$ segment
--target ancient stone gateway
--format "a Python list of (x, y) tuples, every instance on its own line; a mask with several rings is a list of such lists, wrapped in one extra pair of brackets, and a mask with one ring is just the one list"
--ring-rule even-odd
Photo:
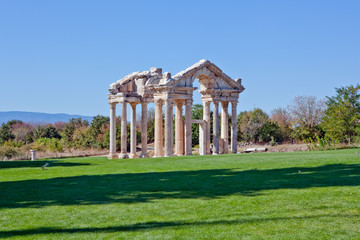
[[(110, 152), (108, 158), (136, 158), (136, 105), (141, 103), (141, 142), (141, 157), (148, 157), (147, 148), (147, 103), (155, 103), (155, 132), (154, 157), (174, 156), (173, 108), (175, 104), (175, 155), (192, 155), (191, 123), (200, 124), (200, 155), (210, 154), (210, 104), (213, 103), (213, 154), (226, 153), (229, 145), (228, 140), (228, 106), (230, 101), (232, 109), (231, 130), (231, 151), (236, 154), (237, 150), (236, 138), (237, 104), (239, 95), (244, 89), (241, 83), (241, 79), (232, 79), (214, 64), (207, 60), (202, 60), (172, 77), (168, 72), (162, 73), (162, 68), (151, 68), (150, 71), (135, 72), (121, 79), (110, 85), (108, 98), (110, 106)], [(193, 91), (198, 88), (192, 86), (195, 79), (199, 79), (201, 98), (203, 105), (203, 120), (192, 120)], [(116, 154), (116, 106), (119, 102), (121, 106), (121, 154)], [(131, 129), (130, 154), (127, 153), (127, 104), (131, 105)], [(219, 102), (221, 106), (221, 136), (219, 136)], [(185, 119), (183, 122), (183, 106), (185, 106)], [(164, 109), (165, 121), (163, 125), (163, 105)]]

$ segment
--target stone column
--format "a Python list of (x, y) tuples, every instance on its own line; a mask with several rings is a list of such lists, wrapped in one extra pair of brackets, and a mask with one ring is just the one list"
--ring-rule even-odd
[(119, 157), (116, 154), (116, 103), (110, 103), (110, 152), (108, 156), (109, 159), (115, 159)]
[(237, 153), (237, 102), (231, 102), (232, 108), (232, 114), (231, 131), (231, 149), (232, 153)]
[(215, 155), (219, 154), (219, 117), (218, 113), (219, 114), (218, 110), (219, 102), (214, 101), (213, 119), (213, 142), (214, 146), (213, 155)]
[(147, 153), (147, 116), (147, 103), (143, 102), (141, 104), (142, 109), (141, 122), (141, 136), (142, 146), (141, 144), (142, 151), (140, 157), (141, 158), (148, 158), (149, 156)]
[(176, 101), (175, 103), (176, 107), (175, 114), (175, 153), (177, 156), (181, 156), (184, 155), (184, 129), (183, 118), (182, 105), (183, 105), (182, 101)]
[(187, 101), (186, 99), (185, 112), (185, 154), (188, 155), (192, 155), (192, 140), (191, 136), (192, 128), (191, 130), (192, 122), (191, 124), (192, 116), (192, 100), (188, 99)]
[(199, 155), (206, 155), (206, 126), (207, 126), (206, 122), (204, 122), (199, 124)]
[(131, 122), (130, 139), (130, 153), (129, 157), (131, 158), (135, 158), (137, 157), (136, 152), (136, 107), (137, 103), (133, 102), (134, 103), (130, 103), (131, 109)]
[(221, 102), (222, 111), (221, 112), (221, 137), (223, 140), (223, 152), (224, 154), (228, 153), (228, 137), (229, 139), (228, 132), (229, 127), (228, 122), (228, 102)]
[(165, 157), (169, 156), (173, 156), (173, 133), (172, 135), (173, 129), (173, 106), (172, 99), (166, 99), (165, 102), (165, 126), (164, 124), (165, 132)]
[(121, 118), (121, 153), (119, 154), (119, 158), (123, 159), (128, 158), (127, 151), (127, 104), (124, 100), (122, 103), (121, 101), (121, 109), (122, 113)]
[(206, 154), (210, 154), (210, 129), (211, 125), (210, 116), (210, 102), (208, 101), (204, 101), (203, 104), (203, 121), (204, 119), (206, 123), (205, 134), (206, 138), (205, 140), (206, 146), (205, 151), (206, 149)]
[(36, 154), (37, 150), (30, 149), (32, 150), (30, 150), (31, 154), (31, 161), (35, 161), (36, 159)]
[(161, 100), (155, 100), (155, 136), (154, 157), (162, 157), (163, 155), (163, 128), (162, 109), (163, 101)]

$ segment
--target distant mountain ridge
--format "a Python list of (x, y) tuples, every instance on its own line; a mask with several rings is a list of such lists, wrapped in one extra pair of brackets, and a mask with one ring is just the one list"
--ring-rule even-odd
[(72, 114), (59, 113), (55, 114), (45, 113), (34, 112), (14, 111), (9, 111), (5, 112), (0, 112), (0, 124), (5, 123), (11, 120), (20, 120), (24, 122), (34, 123), (37, 124), (54, 123), (60, 121), (64, 122), (68, 122), (71, 118), (81, 118), (90, 122), (92, 121), (93, 117), (93, 116), (71, 115)]

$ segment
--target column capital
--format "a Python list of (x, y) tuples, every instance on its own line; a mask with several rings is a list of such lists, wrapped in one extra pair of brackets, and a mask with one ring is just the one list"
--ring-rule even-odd
[(139, 103), (136, 102), (129, 102), (130, 105), (132, 109), (135, 109), (137, 104)]
[(185, 102), (186, 105), (192, 105), (193, 104), (193, 100), (191, 99), (186, 99)]
[(228, 101), (221, 101), (221, 104), (222, 108), (227, 108), (229, 103)]
[(158, 106), (162, 106), (163, 104), (163, 99), (155, 99), (154, 102), (155, 105)]

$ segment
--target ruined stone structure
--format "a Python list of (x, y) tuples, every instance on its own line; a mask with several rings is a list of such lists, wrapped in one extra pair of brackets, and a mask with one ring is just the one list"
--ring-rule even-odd
[[(180, 155), (192, 155), (192, 149), (191, 124), (200, 124), (200, 137), (199, 141), (200, 155), (210, 154), (210, 104), (213, 103), (213, 154), (227, 153), (229, 147), (228, 124), (228, 107), (231, 102), (231, 149), (232, 153), (237, 153), (237, 133), (236, 128), (237, 104), (239, 95), (244, 89), (241, 83), (241, 79), (232, 79), (214, 64), (207, 60), (202, 60), (172, 77), (168, 72), (162, 73), (162, 68), (151, 68), (150, 71), (135, 72), (110, 85), (108, 98), (110, 106), (110, 151), (109, 158), (136, 158), (136, 105), (141, 104), (141, 153), (140, 157), (148, 157), (147, 148), (147, 105), (155, 102), (155, 132), (154, 157)], [(192, 120), (193, 91), (198, 89), (192, 85), (195, 79), (199, 79), (201, 98), (203, 105), (203, 120)], [(121, 106), (121, 154), (116, 154), (116, 106), (119, 102)], [(127, 103), (131, 106), (130, 154), (127, 153)], [(174, 153), (173, 109), (175, 105), (175, 151)], [(219, 133), (219, 105), (221, 105), (221, 137)], [(165, 118), (163, 124), (163, 105)], [(185, 116), (183, 120), (183, 111), (185, 107)]]

